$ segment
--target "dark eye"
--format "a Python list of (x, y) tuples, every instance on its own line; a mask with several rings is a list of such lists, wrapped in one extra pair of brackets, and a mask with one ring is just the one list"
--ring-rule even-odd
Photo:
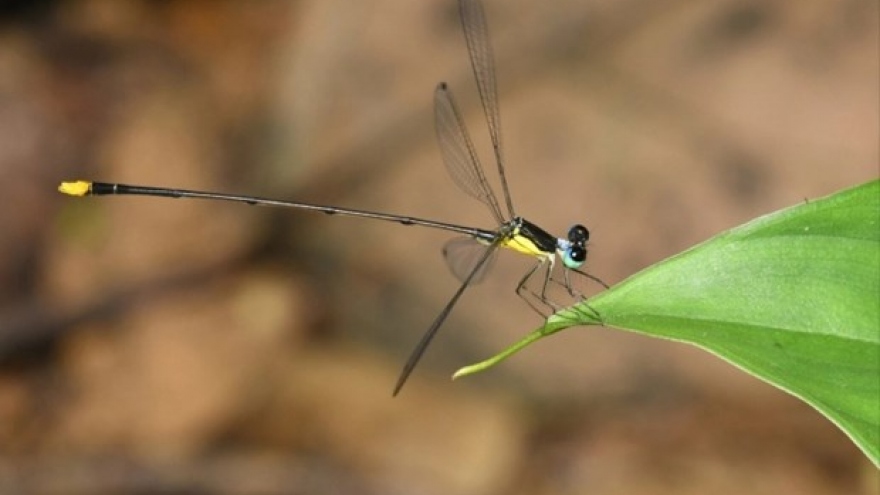
[(563, 263), (567, 268), (576, 269), (583, 265), (586, 259), (587, 251), (583, 245), (573, 244), (567, 248), (563, 256)]
[(568, 233), (568, 240), (573, 243), (578, 244), (582, 244), (589, 240), (589, 232), (587, 228), (582, 225), (577, 224), (571, 227)]

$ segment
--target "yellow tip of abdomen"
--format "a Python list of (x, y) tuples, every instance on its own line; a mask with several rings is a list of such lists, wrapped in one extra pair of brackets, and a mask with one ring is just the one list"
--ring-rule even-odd
[(73, 196), (84, 196), (88, 194), (91, 188), (91, 182), (85, 181), (75, 181), (73, 182), (63, 182), (59, 185), (58, 190), (61, 193)]

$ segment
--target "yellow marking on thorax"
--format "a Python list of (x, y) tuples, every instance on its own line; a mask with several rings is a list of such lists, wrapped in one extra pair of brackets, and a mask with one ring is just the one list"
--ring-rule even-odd
[(87, 195), (91, 187), (91, 183), (86, 181), (75, 181), (73, 182), (63, 182), (58, 186), (58, 191), (65, 194), (73, 196), (83, 196)]
[(540, 249), (529, 239), (519, 233), (519, 229), (514, 231), (512, 236), (501, 243), (501, 246), (518, 252), (527, 255), (540, 258), (541, 257), (548, 257), (554, 253), (548, 253)]

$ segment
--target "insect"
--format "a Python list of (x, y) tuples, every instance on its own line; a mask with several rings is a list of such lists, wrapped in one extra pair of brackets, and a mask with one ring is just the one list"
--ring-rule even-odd
[[(459, 0), (458, 5), (469, 56), (487, 122), (504, 203), (499, 202), (487, 178), (465, 124), (447, 84), (441, 82), (434, 91), (434, 114), (436, 135), (448, 173), (463, 192), (486, 205), (497, 223), (497, 228), (492, 230), (409, 216), (251, 196), (171, 188), (84, 181), (63, 182), (59, 187), (60, 192), (74, 196), (136, 195), (238, 202), (253, 205), (310, 210), (334, 215), (366, 218), (443, 230), (462, 235), (444, 245), (443, 253), (452, 272), (462, 283), (423, 335), (408, 358), (394, 387), (393, 396), (398, 394), (436, 334), (466, 289), (484, 277), (498, 251), (505, 248), (533, 257), (537, 262), (517, 283), (516, 293), (536, 311), (546, 317), (540, 305), (556, 309), (545, 293), (550, 282), (561, 284), (571, 296), (580, 295), (573, 289), (570, 274), (577, 273), (607, 287), (601, 280), (580, 269), (586, 261), (589, 230), (582, 225), (573, 225), (564, 238), (555, 237), (533, 223), (516, 214), (508, 187), (501, 143), (500, 122), (494, 62), (484, 10), (479, 0)], [(552, 275), (557, 256), (564, 265), (563, 280), (557, 281)], [(528, 288), (529, 281), (540, 272), (543, 278), (538, 292)]]

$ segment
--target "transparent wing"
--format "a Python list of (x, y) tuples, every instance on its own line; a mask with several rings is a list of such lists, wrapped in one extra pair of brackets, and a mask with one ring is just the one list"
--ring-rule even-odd
[(486, 178), (473, 144), (451, 94), (445, 83), (440, 83), (435, 90), (434, 106), (435, 110), (435, 130), (445, 165), (451, 177), (461, 190), (472, 197), (487, 205), (499, 225), (505, 221), (497, 200)]
[(493, 52), (489, 39), (488, 27), (483, 7), (479, 0), (459, 0), (459, 11), (468, 49), (470, 59), (488, 126), (506, 204), (510, 218), (514, 218), (515, 214), (505, 174), (501, 137), (501, 128)]
[(478, 259), (471, 272), (462, 282), (458, 289), (453, 295), (447, 304), (424, 334), (410, 355), (403, 368), (393, 391), (394, 397), (398, 394), (440, 328), (464, 292), (472, 283), (475, 276), (482, 268), (493, 256), (500, 244), (502, 238), (498, 238), (489, 245), (484, 247), (482, 254)]
[[(471, 237), (456, 237), (447, 242), (443, 248), (443, 255), (449, 269), (458, 280), (463, 282), (471, 273), (479, 262), (486, 249), (486, 244), (482, 243)], [(479, 270), (474, 274), (471, 283), (473, 285), (481, 282), (492, 268), (494, 262), (497, 258), (498, 250), (494, 250), (488, 259), (481, 265)]]

